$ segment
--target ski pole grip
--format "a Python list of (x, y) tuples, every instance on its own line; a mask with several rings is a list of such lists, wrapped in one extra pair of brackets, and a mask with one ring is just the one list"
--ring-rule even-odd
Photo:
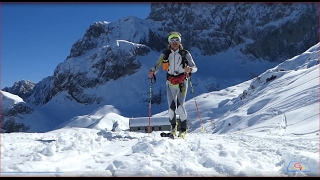
[(189, 72), (188, 74), (187, 72), (187, 76), (190, 80), (191, 76), (191, 72)]

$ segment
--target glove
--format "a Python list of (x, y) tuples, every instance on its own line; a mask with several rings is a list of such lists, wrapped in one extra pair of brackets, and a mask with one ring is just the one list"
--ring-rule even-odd
[(149, 71), (149, 74), (148, 75), (150, 79), (154, 77), (154, 71)]

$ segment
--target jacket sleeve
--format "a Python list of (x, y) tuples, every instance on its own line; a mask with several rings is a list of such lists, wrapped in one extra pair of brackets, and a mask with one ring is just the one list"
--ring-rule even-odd
[(188, 51), (185, 57), (187, 59), (188, 65), (191, 69), (191, 73), (194, 73), (198, 70), (196, 65), (189, 51)]
[(158, 72), (163, 62), (163, 58), (164, 54), (162, 53), (161, 53), (159, 58), (155, 66), (151, 67), (150, 70), (151, 71), (155, 72), (155, 74)]

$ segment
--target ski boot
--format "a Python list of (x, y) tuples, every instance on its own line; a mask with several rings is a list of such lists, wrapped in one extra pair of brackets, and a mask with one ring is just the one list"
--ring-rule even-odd
[(181, 121), (179, 119), (180, 127), (180, 131), (178, 137), (185, 139), (187, 132), (187, 120)]
[(171, 123), (171, 128), (170, 132), (173, 136), (177, 136), (178, 130), (178, 123), (176, 117), (176, 113), (174, 113), (174, 117), (171, 119), (169, 119), (170, 125)]
[(183, 131), (180, 131), (178, 137), (183, 138), (181, 139), (185, 139), (187, 132), (188, 131), (181, 132)]
[(178, 122), (174, 123), (176, 124), (171, 124), (171, 128), (170, 132), (173, 136), (177, 136), (178, 129), (177, 131), (178, 126)]

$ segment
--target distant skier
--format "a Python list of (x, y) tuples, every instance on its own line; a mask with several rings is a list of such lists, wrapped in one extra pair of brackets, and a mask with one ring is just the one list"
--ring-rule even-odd
[(169, 44), (167, 49), (162, 52), (155, 66), (150, 69), (149, 74), (149, 78), (153, 78), (158, 71), (161, 65), (162, 65), (163, 70), (167, 71), (167, 75), (166, 86), (168, 106), (169, 121), (171, 125), (171, 133), (176, 136), (178, 131), (177, 127), (176, 116), (175, 111), (177, 111), (180, 117), (178, 123), (180, 128), (179, 137), (185, 138), (185, 136), (187, 133), (187, 113), (185, 109), (185, 102), (188, 85), (188, 79), (191, 74), (196, 72), (197, 68), (191, 55), (188, 51), (183, 49), (181, 42), (181, 34), (178, 32), (170, 32), (168, 39)]

